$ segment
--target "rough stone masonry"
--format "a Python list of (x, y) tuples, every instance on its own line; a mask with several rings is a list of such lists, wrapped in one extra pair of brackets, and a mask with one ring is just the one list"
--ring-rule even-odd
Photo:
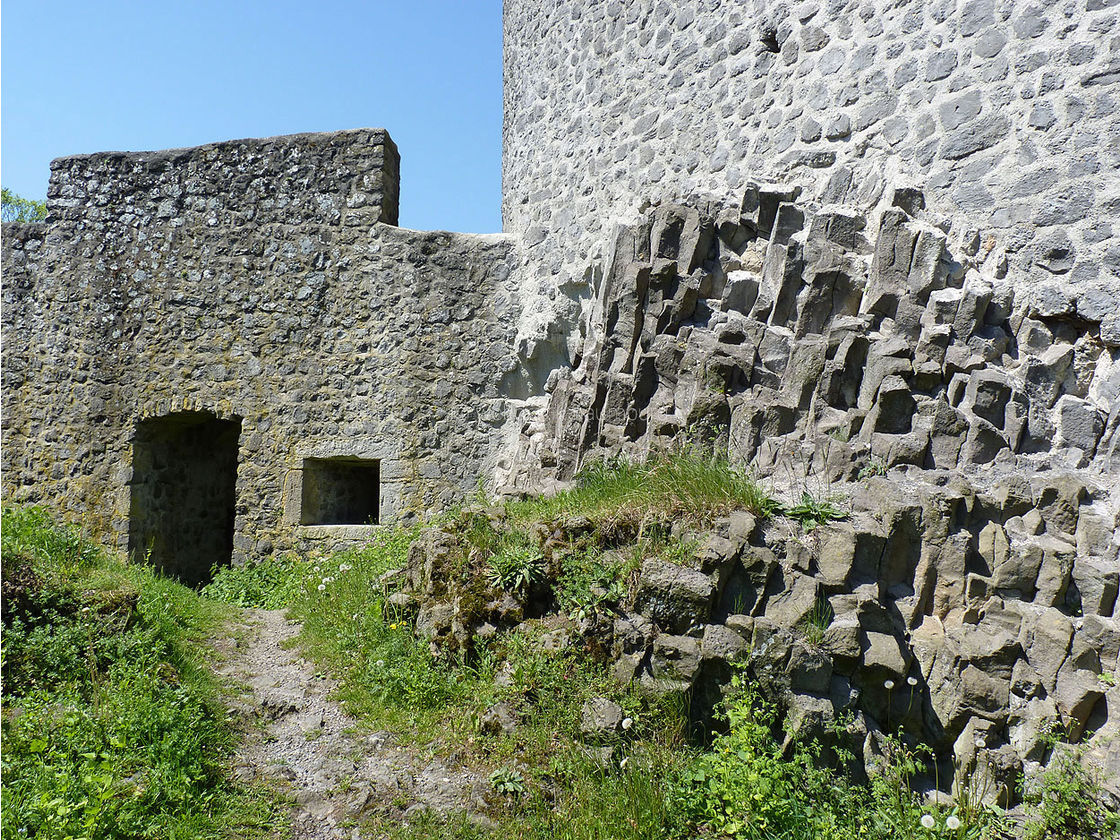
[[(211, 564), (320, 545), (327, 548), (367, 537), (372, 526), (444, 507), (473, 489), (496, 460), (507, 382), (516, 369), (512, 350), (517, 308), (512, 245), (506, 237), (408, 231), (397, 227), (398, 154), (387, 133), (379, 129), (221, 143), (170, 152), (77, 156), (53, 162), (46, 223), (4, 227), (4, 490), (8, 500), (48, 504), (122, 550), (145, 556), (189, 580), (204, 578)], [(201, 559), (194, 556), (207, 534), (218, 534)]]
[[(212, 564), (359, 542), (378, 526), (445, 508), (479, 487), (517, 492), (562, 487), (590, 457), (646, 456), (687, 442), (727, 457), (789, 492), (835, 493), (852, 499), (853, 523), (806, 542), (729, 531), (715, 565), (732, 577), (765, 572), (767, 583), (738, 627), (784, 626), (823, 596), (832, 608), (830, 684), (784, 682), (790, 710), (844, 709), (843, 683), (870, 686), (866, 672), (918, 678), (930, 693), (914, 726), (949, 752), (981, 739), (1011, 780), (1048, 758), (1036, 737), (1048, 720), (1093, 740), (1100, 762), (1120, 770), (1113, 732), (1120, 726), (1118, 577), (1120, 419), (1120, 10), (1115, 1), (905, 0), (720, 3), (716, 0), (510, 0), (505, 5), (504, 235), (479, 236), (397, 228), (399, 156), (386, 131), (371, 129), (223, 143), (183, 150), (77, 156), (53, 162), (46, 223), (3, 227), (3, 487), (6, 500), (46, 504), (105, 540), (188, 580), (204, 580)], [(652, 613), (642, 655), (700, 644)]]

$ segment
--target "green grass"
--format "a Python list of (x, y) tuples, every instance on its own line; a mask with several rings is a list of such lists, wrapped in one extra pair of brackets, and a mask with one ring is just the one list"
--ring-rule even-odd
[(729, 461), (687, 450), (640, 463), (619, 459), (587, 465), (577, 476), (574, 488), (550, 497), (511, 503), (506, 509), (513, 520), (545, 520), (567, 515), (579, 515), (595, 518), (621, 518), (639, 521), (650, 514), (705, 523), (735, 510), (745, 510), (760, 516), (768, 516), (780, 511), (780, 505), (747, 473), (730, 465)]
[(5, 582), (3, 652), (3, 838), (179, 838), (275, 835), (280, 817), (278, 802), (265, 792), (236, 787), (226, 779), (226, 761), (235, 740), (218, 700), (218, 686), (210, 670), (204, 642), (220, 627), (229, 609), (143, 568), (128, 566), (35, 509), (4, 508), (2, 526), (2, 550)]

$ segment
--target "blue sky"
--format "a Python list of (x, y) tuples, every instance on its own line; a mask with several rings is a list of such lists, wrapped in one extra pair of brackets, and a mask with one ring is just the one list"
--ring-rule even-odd
[(45, 198), (50, 160), (61, 155), (111, 150), (146, 150), (188, 146), (221, 140), (369, 126), (387, 128), (402, 156), (401, 225), (414, 228), (483, 232), (500, 231), (501, 81), (501, 0), (316, 0), (192, 0), (4, 0), (0, 20), (0, 175), (3, 185), (28, 198)]

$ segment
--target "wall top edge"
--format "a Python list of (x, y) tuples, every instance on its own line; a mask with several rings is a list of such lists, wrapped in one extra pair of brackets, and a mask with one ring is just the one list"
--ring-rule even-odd
[(208, 152), (247, 147), (261, 150), (273, 146), (294, 146), (343, 145), (356, 141), (386, 146), (396, 152), (396, 146), (386, 129), (366, 127), (326, 132), (308, 132), (257, 138), (247, 138), (219, 141), (195, 146), (160, 150), (138, 151), (106, 151), (62, 156), (51, 161), (52, 171), (71, 167), (75, 164), (96, 160), (115, 161), (131, 161), (150, 164), (163, 162), (172, 163)]

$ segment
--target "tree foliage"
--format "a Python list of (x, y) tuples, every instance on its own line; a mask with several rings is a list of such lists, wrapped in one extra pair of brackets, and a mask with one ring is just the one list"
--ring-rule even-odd
[(28, 222), (41, 221), (47, 217), (47, 206), (45, 201), (37, 201), (24, 198), (3, 187), (2, 192), (2, 222)]

